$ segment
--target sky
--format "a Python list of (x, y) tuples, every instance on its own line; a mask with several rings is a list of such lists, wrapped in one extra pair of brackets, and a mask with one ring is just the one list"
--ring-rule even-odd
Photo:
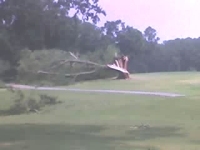
[(189, 37), (194, 38), (200, 37), (200, 0), (99, 0), (99, 4), (106, 12), (108, 16), (101, 16), (101, 21), (98, 25), (103, 25), (106, 20), (111, 21), (120, 19), (126, 23), (126, 25), (129, 25), (141, 31), (142, 32), (149, 26), (153, 27), (157, 32), (157, 36), (161, 38), (161, 41), (173, 39), (178, 38), (185, 38)]

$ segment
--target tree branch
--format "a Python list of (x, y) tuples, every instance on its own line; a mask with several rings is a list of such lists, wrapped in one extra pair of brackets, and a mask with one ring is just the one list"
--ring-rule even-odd
[[(64, 74), (65, 77), (72, 77), (82, 75), (86, 75), (91, 74), (96, 72), (96, 70), (91, 70), (93, 71), (83, 72), (82, 72), (74, 74)], [(36, 72), (39, 74), (43, 74), (52, 75), (61, 75), (58, 73), (53, 73), (40, 70), (41, 71)]]
[(102, 65), (94, 62), (82, 60), (67, 60), (63, 61), (59, 64), (55, 66), (52, 66), (51, 69), (58, 67), (60, 67), (60, 66), (65, 64), (68, 63), (75, 63), (84, 64), (96, 66), (101, 67), (105, 67), (105, 65)]
[(61, 75), (58, 73), (53, 73), (45, 71), (40, 70), (36, 73), (38, 74), (42, 74), (53, 75)]
[(70, 52), (69, 52), (71, 56), (75, 58), (77, 61), (78, 59), (78, 58), (74, 53)]
[[(87, 65), (96, 66), (100, 68), (109, 68), (109, 69), (117, 71), (122, 78), (129, 78), (129, 73), (126, 68), (128, 59), (122, 58), (118, 58), (116, 61), (116, 62), (121, 61), (121, 64), (122, 65), (118, 66), (114, 63), (114, 64), (103, 65), (93, 62), (85, 60), (79, 60), (78, 57), (77, 57), (72, 53), (70, 53), (71, 56), (75, 58), (76, 59), (70, 60), (61, 60), (59, 64), (57, 65), (52, 66), (51, 69), (58, 67), (60, 67), (60, 66), (65, 64), (68, 63), (72, 64), (73, 63), (85, 64)], [(75, 79), (79, 76), (84, 75), (89, 75), (94, 73), (98, 70), (96, 69), (95, 69), (91, 71), (81, 72), (73, 74), (62, 74), (63, 76), (68, 77), (74, 77)], [(55, 75), (61, 75), (60, 73), (56, 73), (45, 71), (40, 70), (36, 73), (40, 74)]]
[(96, 70), (91, 70), (93, 71), (83, 72), (82, 72), (74, 74), (65, 74), (65, 77), (76, 77), (82, 75), (87, 75), (92, 74), (96, 72)]

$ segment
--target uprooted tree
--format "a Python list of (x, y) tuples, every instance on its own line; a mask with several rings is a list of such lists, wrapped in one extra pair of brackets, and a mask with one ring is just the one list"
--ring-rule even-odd
[[(130, 77), (130, 75), (127, 69), (128, 65), (128, 56), (123, 56), (125, 55), (120, 56), (116, 56), (113, 61), (109, 64), (104, 65), (87, 60), (88, 61), (79, 59), (76, 55), (70, 52), (70, 54), (73, 58), (74, 59), (70, 59), (62, 60), (58, 62), (50, 68), (52, 69), (62, 67), (60, 66), (68, 64), (72, 69), (76, 64), (78, 64), (85, 65), (87, 69), (85, 69), (90, 71), (84, 71), (77, 73), (68, 74), (64, 74), (65, 77), (68, 78), (73, 78), (76, 80), (89, 80), (101, 78), (101, 73), (104, 73), (108, 71), (112, 71), (110, 76), (115, 76), (116, 74), (114, 73), (117, 73), (116, 79), (129, 79)], [(36, 73), (40, 74), (53, 75), (58, 75), (58, 73), (50, 71), (40, 70)], [(92, 75), (94, 75), (97, 77), (93, 78), (92, 79)]]

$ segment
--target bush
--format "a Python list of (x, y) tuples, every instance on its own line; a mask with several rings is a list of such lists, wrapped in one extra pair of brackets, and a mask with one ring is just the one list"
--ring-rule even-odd
[(40, 102), (39, 104), (38, 101), (32, 98), (30, 98), (27, 102), (27, 107), (29, 112), (36, 112), (40, 110), (41, 108)]
[(40, 95), (39, 96), (40, 99), (38, 99), (31, 97), (32, 96), (27, 97), (22, 93), (23, 92), (19, 90), (17, 91), (10, 91), (14, 93), (14, 95), (13, 100), (14, 98), (14, 103), (10, 108), (10, 109), (5, 112), (4, 113), (4, 114), (11, 115), (18, 115), (28, 113), (41, 111), (40, 110), (47, 105), (54, 105), (60, 103), (61, 103), (61, 101), (57, 101), (59, 100), (55, 97), (44, 94)]
[(20, 91), (17, 91), (15, 94), (15, 91), (11, 91), (13, 90), (10, 91), (14, 93), (13, 100), (14, 98), (14, 103), (7, 112), (9, 115), (13, 115), (20, 114), (27, 112), (28, 110), (27, 106), (24, 100), (25, 99), (25, 95)]
[(54, 105), (58, 103), (62, 103), (59, 101), (58, 101), (57, 97), (50, 96), (45, 94), (41, 94), (40, 97), (40, 102), (39, 103), (44, 106), (47, 105)]
[(25, 113), (29, 112), (28, 111), (26, 104), (22, 101), (24, 100), (15, 100), (14, 105), (10, 107), (9, 111), (8, 109), (8, 114), (11, 115), (16, 115)]

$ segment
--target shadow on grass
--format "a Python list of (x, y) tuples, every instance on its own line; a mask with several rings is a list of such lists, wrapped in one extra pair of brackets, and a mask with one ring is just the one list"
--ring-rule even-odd
[(108, 128), (108, 129), (113, 127), (98, 126), (92, 125), (40, 125), (32, 124), (24, 124), (20, 125), (0, 125), (0, 150), (36, 150), (34, 149), (42, 150), (53, 150), (57, 149), (62, 150), (103, 150), (101, 149), (108, 150), (113, 150), (117, 148), (122, 149), (147, 150), (149, 149), (154, 150), (158, 150), (154, 148), (145, 147), (141, 146), (134, 147), (134, 146), (129, 147), (125, 146), (119, 146), (121, 142), (131, 141), (144, 140), (155, 138), (171, 136), (184, 136), (177, 133), (176, 134), (177, 128), (172, 128), (168, 127), (164, 128), (156, 128), (134, 131), (128, 131), (125, 135), (121, 136), (105, 136), (98, 134)]

